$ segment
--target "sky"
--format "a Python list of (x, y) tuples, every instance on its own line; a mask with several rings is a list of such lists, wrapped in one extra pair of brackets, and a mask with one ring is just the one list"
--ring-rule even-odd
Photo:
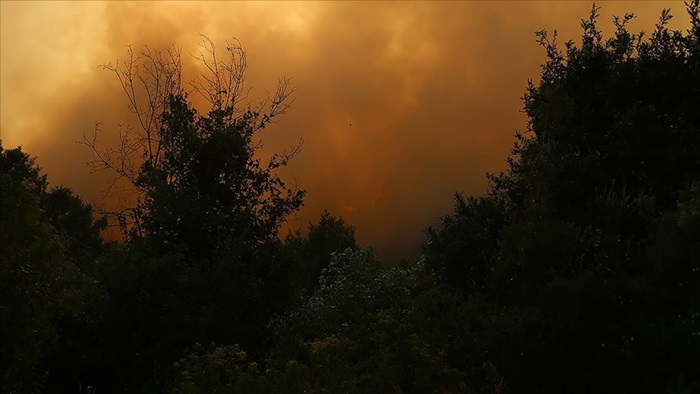
[[(102, 196), (106, 186), (106, 173), (93, 174), (85, 164), (92, 158), (90, 150), (75, 142), (101, 122), (101, 143), (113, 144), (119, 125), (133, 122), (116, 77), (98, 66), (126, 59), (128, 46), (162, 48), (175, 44), (182, 47), (185, 75), (194, 75), (200, 67), (190, 53), (196, 54), (203, 33), (222, 49), (226, 39), (237, 38), (246, 50), (248, 62), (246, 86), (251, 89), (250, 98), (262, 97), (276, 86), (278, 76), (291, 77), (298, 88), (293, 105), (283, 118), (260, 134), (266, 152), (287, 150), (303, 137), (303, 148), (281, 175), (308, 191), (304, 207), (283, 229), (306, 228), (310, 221), (316, 222), (324, 208), (355, 226), (359, 244), (372, 244), (387, 264), (417, 257), (428, 227), (438, 225), (440, 217), (452, 211), (454, 192), (480, 196), (487, 191), (486, 173), (504, 171), (515, 132), (527, 128), (521, 98), (530, 78), (536, 82), (545, 53), (535, 42), (534, 31), (558, 29), (561, 42), (580, 37), (580, 19), (586, 17), (593, 3), (587, 1), (313, 2), (166, 2), (84, 1), (72, 2), (0, 1), (0, 136), (6, 149), (21, 145), (49, 175), (50, 184), (71, 187), (87, 202), (109, 206)], [(607, 38), (613, 30), (612, 16), (632, 12), (637, 15), (630, 29), (651, 31), (663, 8), (672, 8), (672, 28), (686, 28), (689, 22), (682, 2), (666, 1), (601, 1), (601, 27)]]

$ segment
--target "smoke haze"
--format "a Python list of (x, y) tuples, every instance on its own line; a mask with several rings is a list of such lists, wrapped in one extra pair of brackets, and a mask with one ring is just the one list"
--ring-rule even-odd
[[(1, 2), (1, 62), (0, 131), (5, 149), (20, 145), (37, 158), (53, 185), (65, 184), (87, 200), (99, 204), (105, 185), (104, 174), (91, 174), (85, 164), (92, 156), (86, 147), (75, 143), (102, 122), (102, 144), (114, 143), (118, 125), (133, 121), (115, 76), (97, 66), (125, 58), (127, 46), (159, 48), (181, 44), (186, 77), (195, 73), (199, 64), (187, 52), (196, 53), (203, 33), (223, 48), (224, 40), (236, 36), (248, 53), (247, 84), (254, 99), (275, 88), (278, 76), (290, 76), (299, 88), (292, 108), (281, 120), (261, 134), (267, 152), (285, 150), (303, 138), (303, 150), (284, 171), (285, 179), (294, 177), (307, 192), (306, 205), (288, 228), (304, 228), (325, 209), (356, 226), (360, 244), (373, 243), (386, 263), (416, 256), (426, 228), (452, 209), (454, 191), (480, 195), (486, 191), (485, 173), (503, 171), (514, 133), (526, 127), (520, 99), (529, 78), (536, 80), (545, 55), (535, 42), (534, 31), (558, 29), (561, 42), (580, 37), (580, 21), (590, 11), (590, 2), (308, 2), (71, 2)], [(670, 6), (675, 17), (670, 27), (680, 28), (688, 24), (683, 2), (643, 2), (602, 2), (601, 23), (605, 35), (612, 32), (611, 16), (633, 11), (638, 17), (631, 25), (631, 30), (652, 30), (662, 9)]]

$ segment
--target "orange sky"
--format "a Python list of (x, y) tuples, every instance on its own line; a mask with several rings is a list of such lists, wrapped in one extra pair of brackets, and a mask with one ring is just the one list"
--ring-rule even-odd
[[(126, 45), (160, 47), (175, 43), (195, 53), (201, 32), (221, 45), (226, 38), (237, 37), (248, 52), (248, 84), (255, 98), (274, 88), (278, 76), (291, 76), (299, 88), (292, 110), (262, 135), (266, 150), (284, 150), (303, 137), (304, 147), (285, 172), (308, 190), (306, 205), (290, 227), (304, 227), (325, 208), (356, 226), (359, 242), (373, 244), (386, 262), (415, 257), (427, 226), (438, 224), (438, 217), (451, 211), (454, 191), (481, 195), (486, 189), (485, 173), (503, 170), (515, 131), (525, 127), (521, 98), (529, 77), (536, 79), (545, 56), (534, 40), (534, 30), (558, 28), (562, 41), (579, 37), (579, 22), (591, 8), (591, 2), (506, 2), (221, 2), (19, 2), (1, 1), (1, 43), (0, 54), (0, 134), (6, 149), (22, 145), (49, 174), (50, 183), (70, 186), (87, 201), (100, 203), (105, 176), (92, 175), (84, 163), (92, 157), (85, 147), (75, 143), (100, 120), (108, 143), (118, 124), (130, 121), (126, 102), (113, 75), (97, 66), (126, 57)], [(686, 27), (688, 19), (682, 2), (600, 2), (604, 34), (612, 31), (611, 15), (632, 11), (639, 17), (631, 24), (631, 30), (651, 30), (663, 7), (670, 7), (676, 17), (670, 27)], [(195, 69), (194, 61), (185, 54), (184, 69)]]

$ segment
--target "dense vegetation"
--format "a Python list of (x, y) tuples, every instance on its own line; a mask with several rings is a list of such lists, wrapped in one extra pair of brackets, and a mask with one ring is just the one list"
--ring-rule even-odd
[(302, 205), (304, 191), (289, 188), (275, 173), (292, 155), (277, 155), (265, 167), (257, 157), (253, 135), (281, 112), (240, 111), (215, 93), (210, 113), (198, 114), (185, 94), (168, 94), (159, 118), (157, 155), (145, 155), (131, 179), (141, 196), (131, 214), (123, 243), (105, 242), (99, 235), (108, 223), (64, 186), (48, 189), (46, 177), (22, 148), (0, 150), (0, 392), (86, 392), (89, 385), (101, 392), (249, 393), (254, 392), (446, 392), (485, 393), (522, 392), (652, 392), (685, 393), (700, 391), (700, 0), (687, 3), (692, 28), (686, 32), (668, 30), (666, 10), (648, 38), (628, 31), (629, 14), (615, 20), (616, 32), (604, 40), (597, 24), (597, 7), (584, 22), (581, 44), (566, 42), (563, 49), (545, 30), (536, 34), (547, 56), (538, 83), (530, 82), (524, 96), (528, 130), (517, 135), (507, 172), (489, 176), (489, 193), (479, 197), (456, 196), (454, 212), (443, 217), (439, 227), (429, 229), (420, 260), (390, 269), (379, 264), (371, 248), (358, 248), (353, 227), (327, 212), (305, 231), (277, 237), (281, 223)]

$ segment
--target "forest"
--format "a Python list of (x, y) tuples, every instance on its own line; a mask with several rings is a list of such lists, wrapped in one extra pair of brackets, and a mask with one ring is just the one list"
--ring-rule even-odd
[[(700, 0), (685, 3), (691, 27), (686, 32), (667, 28), (671, 13), (665, 9), (649, 33), (632, 33), (627, 26), (634, 14), (615, 17), (611, 37), (602, 37), (596, 5), (582, 21), (581, 40), (560, 43), (555, 32), (539, 31), (534, 38), (547, 56), (539, 77), (530, 81), (522, 99), (528, 127), (516, 135), (506, 171), (487, 175), (488, 193), (478, 196), (454, 195), (454, 209), (428, 230), (419, 259), (394, 266), (382, 265), (371, 247), (358, 245), (353, 225), (327, 211), (306, 230), (279, 235), (284, 221), (301, 207), (306, 193), (279, 174), (301, 147), (260, 159), (256, 136), (287, 112), (294, 87), (284, 78), (264, 107), (241, 106), (242, 47), (232, 44), (227, 47), (228, 58), (201, 59), (213, 73), (190, 84), (210, 104), (202, 114), (181, 85), (177, 51), (145, 52), (130, 59), (143, 62), (146, 77), (118, 64), (107, 68), (119, 78), (131, 106), (135, 103), (134, 86), (141, 86), (151, 99), (147, 107), (132, 107), (141, 128), (122, 132), (119, 147), (101, 148), (97, 133), (84, 136), (83, 145), (96, 154), (92, 169), (108, 172), (137, 196), (133, 205), (117, 213), (97, 210), (65, 186), (51, 187), (34, 157), (20, 147), (0, 151), (0, 393), (543, 393), (700, 393)], [(119, 242), (103, 237), (109, 225), (123, 232)]]

